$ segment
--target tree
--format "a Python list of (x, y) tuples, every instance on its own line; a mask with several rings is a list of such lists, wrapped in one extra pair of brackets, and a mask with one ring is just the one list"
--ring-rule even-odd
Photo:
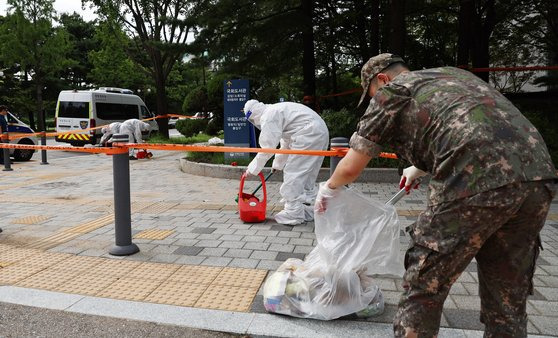
[(92, 67), (92, 65), (88, 57), (90, 51), (95, 50), (97, 46), (93, 38), (95, 33), (95, 24), (92, 22), (86, 22), (79, 14), (74, 12), (73, 14), (62, 14), (59, 19), (60, 25), (65, 29), (68, 34), (71, 47), (68, 57), (73, 61), (69, 66), (64, 69), (61, 76), (67, 81), (69, 86), (73, 89), (82, 89), (89, 88), (88, 78), (88, 74)]
[(126, 36), (119, 26), (110, 22), (103, 22), (98, 25), (93, 38), (93, 40), (98, 49), (89, 51), (88, 60), (92, 66), (88, 75), (87, 80), (100, 87), (104, 86), (126, 88), (134, 90), (148, 87), (150, 83), (148, 74), (137, 71), (138, 67), (136, 63), (129, 57), (128, 52), (132, 47), (132, 42), (128, 36)]
[[(70, 45), (66, 31), (61, 28), (53, 28), (52, 21), (54, 15), (53, 0), (8, 0), (9, 7), (9, 13), (0, 28), (0, 56), (6, 64), (18, 64), (25, 77), (31, 76), (35, 89), (35, 111), (39, 114), (43, 109), (43, 92), (45, 81), (56, 74), (67, 65), (66, 58)], [(29, 120), (31, 127), (35, 127), (33, 112), (29, 112)]]
[[(166, 90), (167, 79), (177, 60), (181, 59), (188, 49), (186, 42), (189, 34), (195, 28), (195, 19), (204, 0), (165, 0), (153, 1), (131, 0), (86, 0), (97, 7), (97, 12), (104, 20), (114, 20), (123, 26), (124, 30), (136, 45), (136, 51), (141, 50), (146, 53), (150, 62), (148, 66), (142, 65), (141, 60), (138, 64), (139, 68), (150, 74), (155, 84), (157, 99), (157, 115), (165, 115), (168, 111), (168, 106)], [(168, 120), (158, 119), (159, 131), (164, 137), (168, 137)]]

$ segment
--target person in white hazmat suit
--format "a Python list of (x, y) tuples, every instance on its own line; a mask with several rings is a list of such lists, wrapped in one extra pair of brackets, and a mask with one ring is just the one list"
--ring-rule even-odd
[[(329, 134), (327, 126), (321, 117), (313, 110), (302, 104), (290, 102), (284, 102), (273, 104), (265, 104), (255, 100), (248, 100), (243, 108), (246, 118), (256, 127), (261, 130), (259, 138), (259, 144), (261, 148), (275, 148), (280, 144), (280, 149), (307, 150), (327, 150), (329, 141)], [(316, 196), (315, 183), (323, 160), (323, 156), (276, 154), (272, 166), (272, 170), (283, 170), (283, 183), (280, 188), (280, 193), (285, 204), (283, 210), (275, 215), (275, 220), (281, 224), (294, 225), (313, 220), (313, 201)], [(251, 175), (257, 175), (264, 167), (266, 163), (274, 154), (258, 153), (248, 166), (247, 173)]]
[[(120, 127), (120, 134), (127, 134), (129, 138), (129, 143), (143, 143), (142, 136), (142, 131), (149, 131), (151, 126), (147, 123), (137, 119), (130, 119), (123, 122)], [(130, 148), (130, 159), (137, 159), (134, 155), (133, 148)]]
[(116, 134), (120, 133), (120, 128), (122, 124), (121, 122), (114, 122), (101, 128), (102, 136), (100, 140), (100, 144), (103, 146), (106, 146), (106, 144), (113, 135)]

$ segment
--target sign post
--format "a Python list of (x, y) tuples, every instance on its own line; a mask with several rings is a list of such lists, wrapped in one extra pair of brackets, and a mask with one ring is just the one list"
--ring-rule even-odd
[[(224, 128), (225, 146), (242, 147), (250, 147), (250, 129), (254, 127), (245, 119), (245, 115), (242, 111), (244, 105), (249, 98), (249, 80), (224, 80)], [(225, 160), (244, 159), (248, 159), (250, 154), (240, 152), (238, 153), (224, 153)]]

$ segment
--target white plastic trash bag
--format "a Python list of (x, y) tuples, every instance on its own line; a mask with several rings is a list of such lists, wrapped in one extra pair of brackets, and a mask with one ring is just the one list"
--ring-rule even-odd
[(220, 145), (224, 144), (224, 141), (218, 137), (213, 137), (208, 140), (208, 145)]
[(264, 305), (267, 311), (298, 317), (330, 320), (354, 313), (360, 317), (369, 317), (383, 312), (384, 302), (380, 289), (375, 285), (373, 275), (389, 275), (402, 276), (404, 272), (399, 240), (400, 232), (397, 214), (395, 208), (370, 199), (351, 189), (343, 189), (338, 196), (328, 201), (328, 208), (324, 214), (315, 213), (315, 227), (317, 246), (309, 253), (304, 261), (297, 259), (289, 259), (282, 264), (277, 271), (271, 274), (264, 284)]

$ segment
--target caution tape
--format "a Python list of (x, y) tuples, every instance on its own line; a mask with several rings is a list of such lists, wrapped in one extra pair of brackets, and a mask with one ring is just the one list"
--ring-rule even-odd
[[(263, 148), (236, 147), (216, 146), (183, 145), (175, 144), (158, 144), (136, 143), (113, 143), (113, 146), (120, 146), (137, 149), (165, 150), (176, 151), (205, 152), (238, 152), (255, 153), (288, 154), (301, 155), (324, 156), (328, 156), (344, 157), (350, 148), (336, 148), (333, 150), (301, 150), (285, 149)], [(381, 152), (378, 157), (394, 159), (398, 159), (397, 154), (391, 153)]]
[(128, 149), (125, 147), (106, 147), (84, 148), (78, 148), (70, 146), (50, 146), (34, 145), (16, 144), (0, 143), (0, 149), (6, 148), (11, 149), (39, 150), (48, 150), (67, 151), (89, 153), (105, 153), (109, 155), (128, 153)]
[[(36, 150), (47, 150), (70, 151), (90, 153), (105, 153), (109, 155), (127, 153), (129, 148), (175, 151), (204, 152), (235, 152), (256, 153), (287, 154), (317, 156), (327, 156), (344, 157), (350, 148), (336, 148), (333, 150), (301, 150), (283, 149), (261, 148), (210, 146), (166, 144), (130, 143), (119, 143), (113, 143), (113, 147), (97, 147), (79, 148), (68, 146), (53, 146), (31, 145), (0, 143), (0, 148)], [(394, 159), (398, 159), (397, 154), (381, 152), (378, 157)]]

